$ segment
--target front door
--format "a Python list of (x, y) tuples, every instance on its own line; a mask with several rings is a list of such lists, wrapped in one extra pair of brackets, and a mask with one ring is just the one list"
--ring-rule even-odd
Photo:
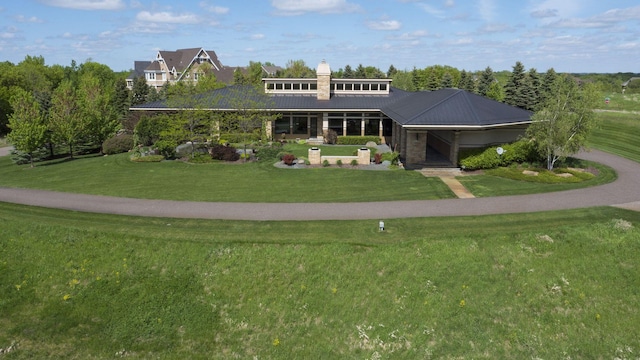
[(314, 116), (310, 117), (310, 122), (309, 126), (310, 132), (310, 138), (316, 138), (318, 135), (318, 125), (317, 116)]

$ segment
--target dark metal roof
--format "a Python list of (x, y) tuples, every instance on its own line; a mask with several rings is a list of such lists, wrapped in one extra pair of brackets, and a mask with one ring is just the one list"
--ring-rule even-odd
[[(530, 122), (531, 112), (458, 89), (443, 89), (435, 91), (415, 92), (408, 92), (391, 87), (388, 95), (333, 95), (330, 100), (318, 100), (315, 95), (290, 95), (280, 94), (271, 96), (272, 104), (271, 109), (278, 112), (313, 111), (380, 111), (396, 122), (406, 127), (449, 127), (453, 126), (476, 127), (487, 127)], [(233, 110), (234, 108), (229, 99), (242, 93), (250, 94), (253, 90), (249, 86), (235, 85), (198, 95), (198, 101), (203, 100), (211, 110)], [(130, 110), (158, 110), (169, 109), (164, 101), (133, 106)]]
[(438, 126), (493, 126), (498, 125), (530, 122), (531, 112), (459, 89), (441, 89), (441, 90), (412, 93), (411, 95), (382, 108), (383, 113), (405, 127)]

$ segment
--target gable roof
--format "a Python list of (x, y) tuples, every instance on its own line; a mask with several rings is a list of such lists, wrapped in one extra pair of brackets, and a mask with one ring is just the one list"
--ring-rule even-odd
[(434, 91), (417, 92), (381, 108), (383, 113), (405, 127), (435, 127), (439, 126), (446, 127), (455, 126), (478, 127), (488, 127), (508, 124), (529, 123), (532, 113), (528, 111), (459, 89), (442, 89)]
[[(356, 112), (379, 111), (406, 128), (432, 128), (467, 127), (480, 128), (531, 123), (531, 112), (471, 93), (464, 90), (452, 89), (443, 89), (435, 91), (409, 92), (392, 87), (387, 95), (333, 95), (330, 100), (318, 100), (315, 95), (301, 95), (283, 94), (271, 95), (272, 105), (271, 110), (278, 112), (306, 112), (321, 111)], [(211, 104), (209, 110), (234, 110), (233, 105), (228, 99), (240, 93), (251, 93), (251, 91), (243, 91), (241, 87), (249, 85), (233, 85), (196, 96)], [(131, 107), (131, 110), (169, 110), (165, 102), (160, 101)]]
[(144, 76), (144, 72), (146, 68), (150, 66), (153, 63), (150, 61), (134, 61), (134, 68), (129, 74), (126, 79), (131, 80), (137, 77)]

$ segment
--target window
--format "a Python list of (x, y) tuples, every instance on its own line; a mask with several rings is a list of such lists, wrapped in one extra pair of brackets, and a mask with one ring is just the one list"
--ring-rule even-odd
[(380, 120), (365, 120), (365, 135), (371, 135), (375, 136), (379, 135), (379, 128)]
[(290, 130), (290, 118), (288, 117), (284, 117), (281, 119), (279, 119), (275, 121), (274, 130), (274, 134), (281, 135), (282, 133), (289, 134)]
[(300, 90), (300, 85), (302, 85), (298, 83), (294, 83), (293, 86), (293, 90)]
[(350, 83), (346, 84), (345, 85), (345, 90), (352, 91), (353, 89), (353, 84), (348, 84)]
[(283, 84), (281, 83), (276, 83), (275, 85), (275, 89), (278, 90), (282, 90), (283, 88)]
[(347, 135), (356, 136), (360, 136), (361, 134), (361, 120), (359, 119), (347, 119)]
[(358, 91), (362, 90), (361, 89), (361, 84), (354, 84), (353, 87), (354, 87), (353, 90)]
[(293, 117), (293, 134), (302, 134), (306, 135), (308, 131), (308, 123), (306, 115), (305, 117)]
[(309, 90), (309, 85), (308, 83), (304, 83), (302, 84), (301, 85), (301, 89), (304, 90)]
[(331, 120), (330, 118), (329, 123), (329, 129), (334, 130), (337, 134), (338, 136), (342, 136), (343, 134), (343, 121), (341, 120)]
[(275, 85), (272, 83), (267, 83), (267, 90), (273, 90), (275, 89)]
[(369, 91), (370, 89), (370, 84), (363, 84), (362, 86), (362, 90)]
[(340, 83), (336, 84), (336, 90), (344, 90), (344, 84)]
[(386, 91), (387, 89), (387, 85), (385, 84), (380, 84), (380, 90), (382, 91)]
[(371, 90), (374, 91), (378, 91), (378, 84), (371, 84)]
[(311, 83), (310, 85), (310, 89), (313, 90), (317, 90), (317, 83)]
[(146, 73), (147, 77), (146, 75), (147, 80), (155, 80), (155, 73)]

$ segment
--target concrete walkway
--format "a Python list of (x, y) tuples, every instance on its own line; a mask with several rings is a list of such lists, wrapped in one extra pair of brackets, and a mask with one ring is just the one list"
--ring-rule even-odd
[(0, 201), (28, 205), (88, 212), (155, 217), (182, 218), (278, 221), (373, 219), (483, 215), (492, 214), (522, 213), (580, 208), (598, 206), (615, 206), (640, 211), (640, 164), (620, 157), (599, 151), (581, 152), (577, 157), (605, 164), (615, 169), (619, 176), (615, 182), (595, 187), (543, 194), (536, 194), (517, 196), (502, 196), (487, 198), (375, 202), (359, 203), (223, 203), (151, 200), (99, 196), (26, 189), (0, 188)]

